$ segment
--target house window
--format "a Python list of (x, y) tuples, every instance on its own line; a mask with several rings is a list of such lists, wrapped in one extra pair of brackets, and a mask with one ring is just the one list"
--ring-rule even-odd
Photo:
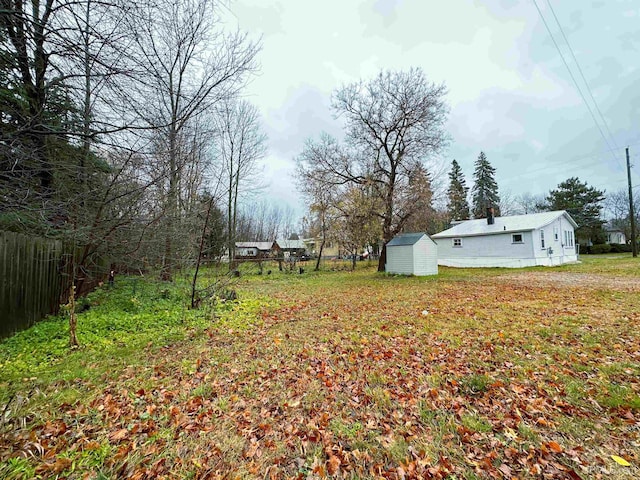
[(462, 247), (462, 239), (460, 238), (454, 238), (453, 241), (453, 247)]
[(557, 242), (559, 239), (559, 230), (557, 226), (555, 226), (554, 229), (554, 240)]
[(523, 239), (523, 235), (522, 233), (518, 233), (516, 234), (512, 234), (512, 243), (516, 244), (520, 244), (524, 243)]
[(540, 230), (540, 236), (541, 248), (544, 249), (545, 249), (545, 241), (544, 230)]
[(564, 246), (566, 247), (570, 247), (574, 246), (574, 235), (573, 231), (566, 231), (565, 229), (564, 234)]

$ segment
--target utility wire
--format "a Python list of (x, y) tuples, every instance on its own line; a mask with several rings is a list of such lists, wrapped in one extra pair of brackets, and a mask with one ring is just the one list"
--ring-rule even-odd
[(612, 148), (599, 123), (597, 120), (595, 115), (576, 79), (567, 62), (549, 26), (540, 9), (536, 0), (532, 0), (546, 29), (562, 60), (572, 80), (591, 116), (597, 128), (616, 162), (624, 169), (623, 165), (615, 155)]
[[(500, 181), (509, 181), (528, 176), (530, 174), (538, 173), (543, 171), (548, 172), (550, 168), (563, 167), (567, 164), (580, 163), (585, 159), (589, 158), (598, 157), (608, 152), (605, 151), (603, 152), (596, 152), (573, 157), (566, 160), (562, 160), (562, 163), (556, 163), (550, 167), (546, 166), (530, 170), (526, 170), (516, 176), (500, 177)], [(594, 160), (584, 164), (579, 165), (583, 167), (593, 166), (602, 164), (601, 160)], [(629, 146), (640, 145), (640, 141), (635, 143), (629, 145)], [(553, 157), (548, 156), (544, 158), (551, 160)], [(636, 168), (634, 164), (631, 168)], [(622, 150), (620, 147), (618, 150)]]
[(578, 70), (591, 99), (613, 144), (617, 149), (619, 148), (615, 141), (615, 139), (600, 109), (582, 69), (580, 64), (569, 41), (550, 1), (551, 0), (546, 0), (554, 18), (559, 28), (563, 38), (567, 45)]

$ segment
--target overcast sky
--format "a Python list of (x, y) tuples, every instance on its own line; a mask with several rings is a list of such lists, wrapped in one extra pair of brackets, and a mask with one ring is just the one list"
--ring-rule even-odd
[(447, 100), (451, 108), (447, 127), (452, 145), (438, 157), (449, 165), (454, 157), (461, 165), (470, 187), (472, 183), (473, 164), (481, 149), (495, 168), (499, 188), (514, 195), (525, 192), (543, 194), (571, 175), (609, 192), (626, 188), (625, 146), (630, 146), (634, 185), (640, 183), (640, 0), (549, 0), (604, 117), (604, 122), (598, 114), (547, 1), (536, 0), (612, 150), (599, 132), (532, 0), (323, 0), (236, 0), (231, 8), (241, 28), (255, 38), (262, 37), (261, 72), (249, 86), (246, 97), (259, 107), (269, 142), (269, 154), (265, 162), (268, 199), (289, 203), (300, 215), (305, 211), (293, 181), (294, 161), (308, 137), (316, 138), (323, 131), (338, 135), (342, 127), (329, 108), (332, 91), (344, 84), (373, 77), (380, 69), (407, 69), (413, 66), (421, 67), (431, 81), (448, 85)]

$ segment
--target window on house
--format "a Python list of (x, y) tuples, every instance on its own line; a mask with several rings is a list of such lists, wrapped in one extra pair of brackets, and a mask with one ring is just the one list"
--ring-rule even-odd
[(453, 247), (462, 247), (462, 239), (460, 238), (454, 238), (453, 241)]
[(512, 243), (516, 243), (519, 244), (524, 243), (523, 238), (523, 234), (519, 233), (517, 234), (512, 234)]
[(573, 231), (566, 231), (565, 229), (564, 234), (564, 246), (566, 247), (570, 247), (574, 246), (574, 235)]
[(555, 226), (554, 229), (554, 240), (557, 242), (559, 239), (559, 230), (557, 226)]
[(540, 230), (540, 236), (541, 248), (544, 249), (545, 249), (545, 243), (544, 230)]

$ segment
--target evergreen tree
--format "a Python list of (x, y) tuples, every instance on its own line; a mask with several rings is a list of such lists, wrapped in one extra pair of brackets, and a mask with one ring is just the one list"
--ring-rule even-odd
[(495, 170), (488, 161), (484, 152), (480, 152), (479, 156), (475, 163), (474, 180), (474, 185), (472, 191), (472, 200), (473, 202), (472, 211), (474, 218), (486, 218), (486, 209), (493, 206), (495, 217), (500, 215), (499, 207), (500, 199), (498, 192), (498, 186), (495, 180)]
[(604, 242), (602, 226), (605, 222), (601, 218), (602, 203), (605, 198), (604, 192), (588, 186), (586, 182), (580, 182), (576, 176), (560, 183), (556, 189), (550, 191), (543, 206), (546, 211), (566, 210), (580, 227), (576, 231), (576, 237), (583, 240), (592, 240), (594, 244)]
[(470, 218), (470, 209), (467, 197), (469, 188), (466, 186), (466, 182), (462, 171), (457, 161), (454, 159), (452, 163), (452, 168), (449, 174), (450, 184), (447, 192), (448, 198), (448, 203), (447, 205), (449, 216), (452, 220), (465, 220)]

